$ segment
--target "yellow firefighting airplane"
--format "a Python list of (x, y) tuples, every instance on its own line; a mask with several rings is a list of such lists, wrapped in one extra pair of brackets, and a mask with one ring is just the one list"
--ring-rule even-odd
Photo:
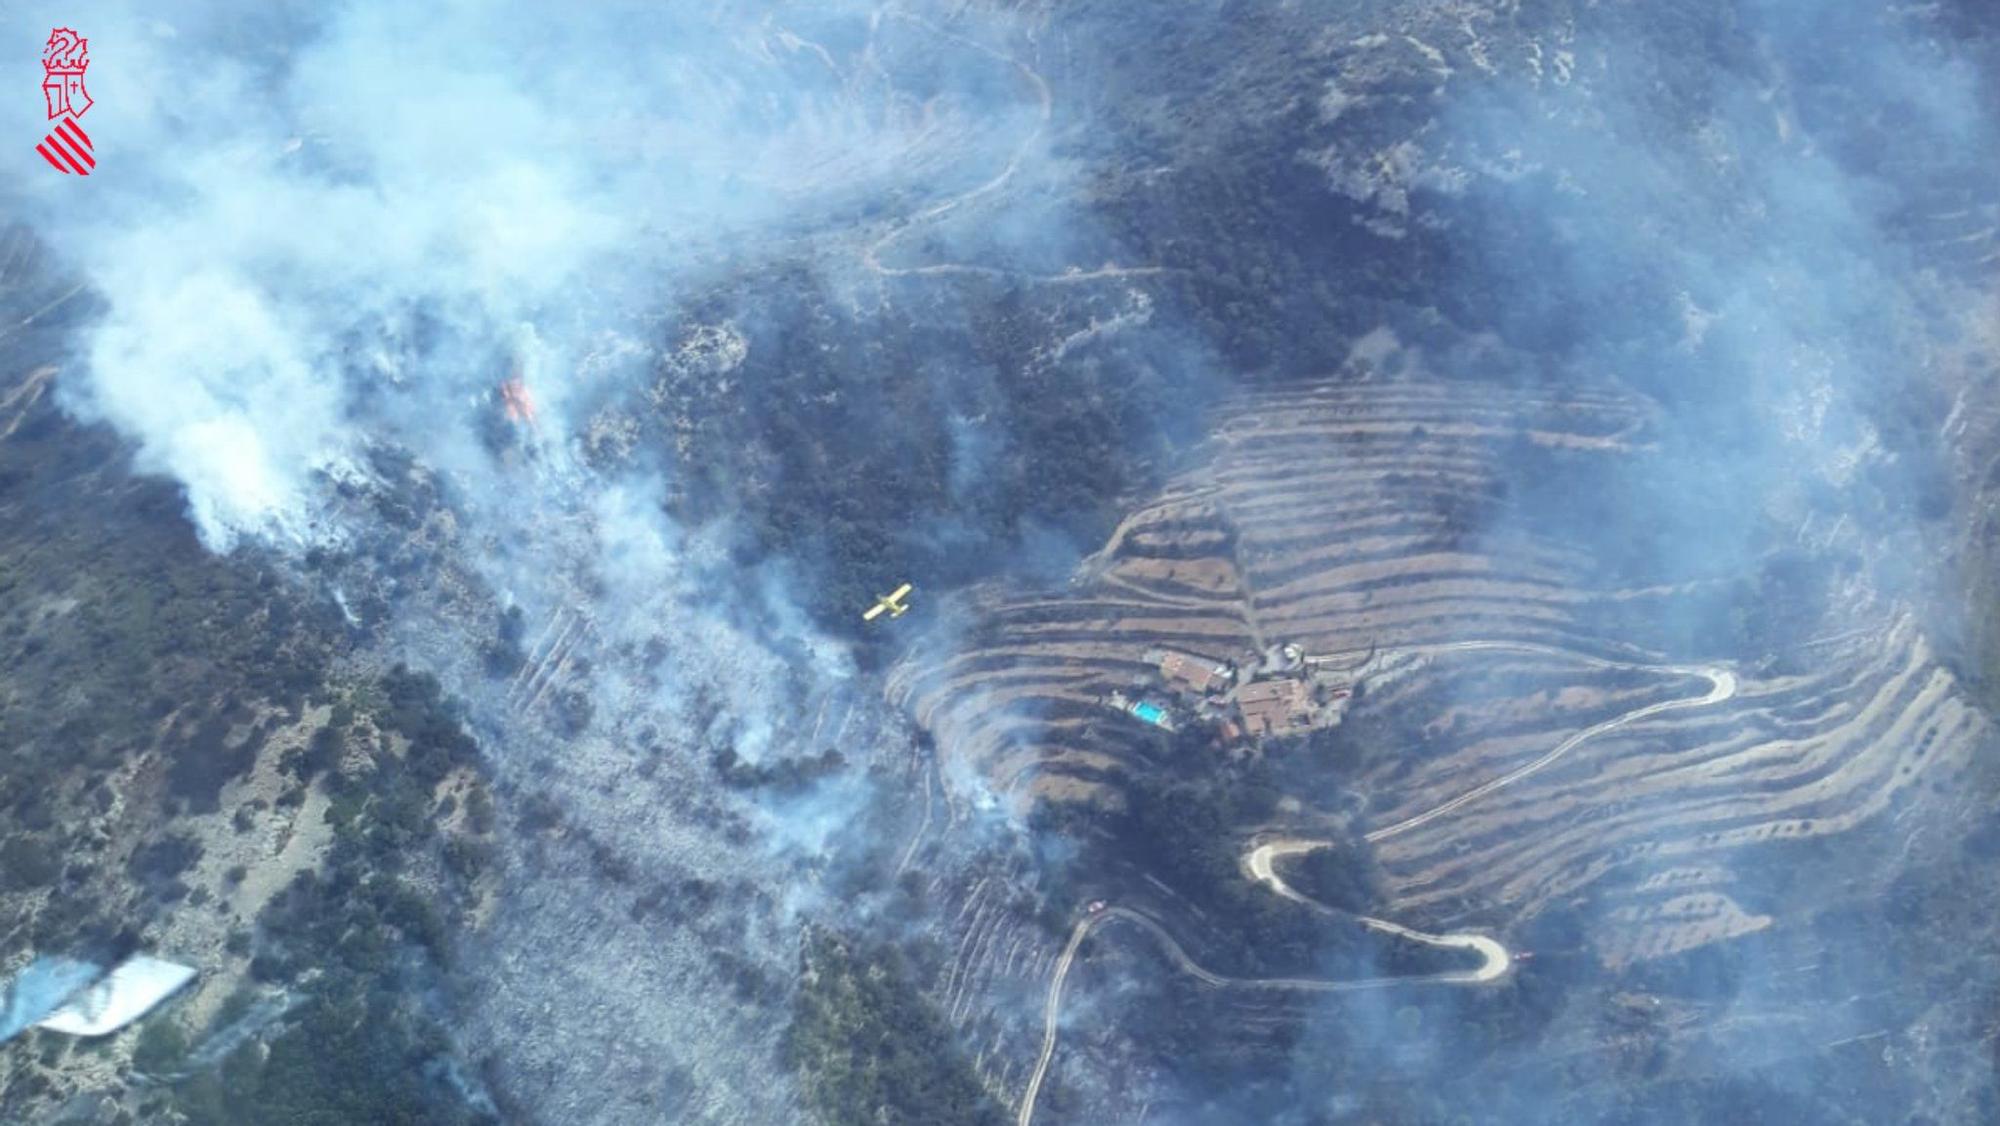
[(863, 614), (864, 621), (871, 621), (887, 611), (892, 618), (901, 616), (910, 608), (902, 600), (912, 592), (913, 584), (906, 582), (889, 595), (881, 597), (874, 606)]

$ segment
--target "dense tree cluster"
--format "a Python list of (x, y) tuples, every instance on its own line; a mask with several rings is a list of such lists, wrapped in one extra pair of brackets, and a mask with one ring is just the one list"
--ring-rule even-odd
[(800, 963), (800, 983), (784, 1045), (785, 1058), (798, 1073), (807, 1101), (820, 1121), (831, 1126), (995, 1126), (1005, 1120), (998, 1106), (978, 1083), (942, 1016), (922, 997), (900, 955), (890, 945), (863, 946), (828, 931), (814, 931), (805, 942)]
[(338, 984), (360, 990), (347, 995), (320, 988), (269, 1047), (251, 1041), (225, 1058), (218, 1069), (185, 1080), (174, 1092), (174, 1106), (191, 1126), (265, 1126), (274, 1122), (297, 1126), (350, 1126), (355, 1123), (380, 1123), (386, 1126), (470, 1126), (482, 1119), (457, 1101), (436, 1076), (449, 1046), (437, 1025), (410, 1016), (408, 1001), (396, 992), (337, 975)]
[[(115, 800), (104, 779), (139, 755), (165, 768), (160, 776), (144, 772), (124, 791), (129, 802), (161, 794), (167, 813), (213, 811), (222, 788), (249, 767), (267, 735), (287, 716), (297, 718), (346, 644), (336, 613), (285, 584), (275, 567), (251, 550), (217, 558), (202, 547), (185, 518), (181, 493), (169, 482), (132, 475), (113, 435), (66, 420), (45, 397), (0, 444), (0, 667), (7, 670), (8, 689), (0, 699), (0, 845), (8, 850), (0, 893), (67, 880), (72, 893), (45, 898), (31, 918), (7, 919), (8, 902), (0, 899), (0, 956), (72, 948), (124, 926), (142, 929), (149, 912), (192, 891), (180, 882), (181, 860), (173, 843), (139, 841), (139, 870), (129, 870), (105, 854), (109, 841), (91, 828)], [(129, 897), (134, 875), (145, 896)], [(128, 818), (146, 812), (128, 804)]]
[(814, 579), (805, 592), (808, 609), (842, 632), (859, 627), (854, 611), (900, 577), (946, 586), (985, 575), (1021, 546), (1052, 539), (1088, 546), (1103, 537), (1115, 518), (1117, 500), (1153, 478), (1170, 434), (1186, 430), (1200, 409), (1192, 366), (1163, 345), (1150, 352), (1054, 365), (1044, 357), (1052, 308), (1012, 282), (969, 282), (919, 319), (895, 310), (861, 317), (824, 293), (815, 278), (801, 270), (781, 269), (747, 280), (695, 313), (743, 321), (752, 329), (747, 355), (726, 381), (685, 378), (670, 382), (664, 401), (680, 456), (675, 514), (691, 523), (726, 513), (742, 522), (745, 560), (783, 560)]

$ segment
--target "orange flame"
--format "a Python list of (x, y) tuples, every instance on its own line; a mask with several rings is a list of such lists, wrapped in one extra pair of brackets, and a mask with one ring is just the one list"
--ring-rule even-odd
[(505, 412), (510, 420), (532, 426), (536, 425), (537, 413), (533, 399), (522, 378), (517, 374), (503, 382), (500, 389)]

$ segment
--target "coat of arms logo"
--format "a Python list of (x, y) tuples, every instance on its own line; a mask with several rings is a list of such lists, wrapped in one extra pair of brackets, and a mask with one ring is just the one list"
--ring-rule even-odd
[(77, 121), (94, 104), (85, 87), (85, 77), (89, 64), (87, 40), (70, 28), (52, 29), (42, 53), (44, 74), (43, 91), (47, 105), (48, 119), (57, 123), (35, 148), (52, 167), (63, 173), (87, 176), (95, 165), (90, 138)]

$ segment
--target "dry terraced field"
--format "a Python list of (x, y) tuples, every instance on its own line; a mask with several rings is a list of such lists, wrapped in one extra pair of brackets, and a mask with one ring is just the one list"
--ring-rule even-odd
[[(1668, 662), (1605, 630), (1621, 606), (1669, 609), (1687, 588), (1597, 589), (1582, 550), (1532, 535), (1480, 535), (1466, 499), (1498, 496), (1500, 461), (1526, 444), (1610, 459), (1645, 446), (1652, 409), (1647, 401), (1611, 388), (1561, 396), (1485, 385), (1369, 380), (1246, 395), (1221, 407), (1199, 463), (1123, 523), (1063, 593), (990, 588), (977, 595), (976, 624), (950, 657), (914, 653), (891, 676), (891, 695), (935, 735), (947, 776), (976, 777), (1010, 802), (1115, 800), (1121, 773), (1147, 769), (1151, 733), (1101, 702), (1113, 690), (1158, 682), (1144, 654), (1160, 646), (1224, 660), (1277, 642), (1362, 660), (1368, 707), (1420, 718), (1423, 747), (1371, 755), (1356, 788), (1368, 798), (1362, 818), (1390, 880), (1390, 915), (1403, 920), (1509, 928), (1564, 899), (1592, 893), (1604, 909), (1590, 944), (1612, 966), (1679, 952), (1767, 927), (1771, 920), (1743, 899), (1731, 858), (1763, 841), (1843, 832), (1874, 816), (1906, 816), (1929, 787), (1946, 787), (1985, 727), (1911, 620), (1893, 608), (1859, 609), (1852, 628), (1787, 665), (1704, 671)], [(1507, 784), (1428, 820), (1407, 820), (1506, 776)], [(1305, 794), (1299, 825), (1271, 828), (1311, 832), (1329, 819)], [(1556, 760), (1535, 765), (1554, 748), (1588, 731)]]

